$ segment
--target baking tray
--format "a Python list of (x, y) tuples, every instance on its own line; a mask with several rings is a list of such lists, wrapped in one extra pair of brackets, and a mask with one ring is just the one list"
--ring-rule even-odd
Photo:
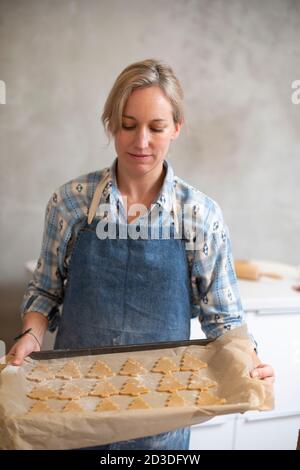
[(205, 346), (216, 339), (197, 339), (195, 340), (187, 340), (163, 342), (148, 343), (113, 346), (107, 346), (99, 348), (63, 349), (65, 350), (48, 350), (31, 353), (29, 357), (35, 360), (45, 360), (80, 356), (97, 355), (128, 352), (148, 350), (165, 349), (180, 347), (185, 347), (195, 345)]

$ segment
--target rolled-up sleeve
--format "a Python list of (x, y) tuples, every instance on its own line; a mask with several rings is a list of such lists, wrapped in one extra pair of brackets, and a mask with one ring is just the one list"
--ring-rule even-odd
[(234, 266), (228, 229), (224, 222), (221, 210), (216, 203), (212, 202), (206, 208), (205, 215), (201, 229), (202, 233), (202, 244), (194, 251), (194, 260), (192, 268), (192, 278), (194, 294), (197, 305), (193, 306), (198, 310), (198, 314), (202, 329), (208, 338), (215, 338), (227, 331), (243, 324), (244, 320), (243, 310), (240, 298)]
[(42, 246), (41, 251), (33, 277), (29, 283), (22, 302), (21, 309), (22, 317), (28, 312), (39, 312), (48, 318), (48, 329), (53, 332), (56, 329), (59, 318), (59, 307), (63, 301), (64, 282), (65, 274), (61, 261), (63, 254), (61, 253), (62, 247), (62, 236), (66, 223), (58, 205), (58, 196), (55, 192), (48, 203), (46, 208)]

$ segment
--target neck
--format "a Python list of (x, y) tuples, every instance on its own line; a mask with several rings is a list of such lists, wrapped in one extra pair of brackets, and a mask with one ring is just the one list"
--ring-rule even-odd
[(147, 173), (142, 175), (134, 175), (127, 172), (118, 159), (116, 170), (116, 174), (118, 187), (122, 195), (127, 197), (131, 203), (139, 203), (147, 205), (147, 206), (151, 204), (162, 187), (165, 175), (165, 171), (163, 166), (163, 162)]

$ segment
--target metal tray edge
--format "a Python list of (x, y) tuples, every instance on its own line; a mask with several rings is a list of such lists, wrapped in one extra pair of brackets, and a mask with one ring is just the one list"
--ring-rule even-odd
[(70, 349), (60, 350), (48, 350), (30, 353), (29, 357), (34, 360), (44, 360), (62, 358), (81, 356), (94, 355), (118, 353), (139, 351), (161, 349), (168, 349), (178, 347), (196, 345), (206, 346), (215, 339), (197, 339), (195, 340), (189, 340), (175, 341), (151, 343), (136, 344), (115, 346), (108, 346), (97, 348)]

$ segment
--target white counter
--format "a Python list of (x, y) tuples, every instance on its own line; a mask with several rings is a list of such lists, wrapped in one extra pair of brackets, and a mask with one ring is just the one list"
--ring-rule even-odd
[[(208, 422), (210, 427), (205, 424), (193, 428), (191, 440), (191, 449), (296, 449), (298, 431), (300, 427), (300, 293), (292, 289), (293, 284), (300, 284), (299, 271), (294, 267), (273, 263), (260, 262), (259, 265), (263, 271), (274, 271), (283, 276), (280, 280), (263, 277), (256, 281), (239, 280), (239, 287), (248, 328), (258, 343), (259, 356), (262, 361), (273, 366), (276, 376), (275, 387), (275, 409), (269, 412), (249, 412), (242, 415), (234, 415), (218, 417)], [(204, 337), (198, 319), (193, 319), (192, 324), (192, 338)]]
[(300, 313), (300, 292), (295, 291), (292, 287), (296, 284), (300, 284), (299, 272), (297, 268), (291, 266), (278, 263), (260, 262), (256, 261), (262, 271), (273, 271), (283, 276), (282, 279), (274, 279), (266, 277), (261, 277), (258, 281), (239, 280), (239, 287), (243, 305), (244, 312), (256, 312), (260, 314), (291, 313)]

